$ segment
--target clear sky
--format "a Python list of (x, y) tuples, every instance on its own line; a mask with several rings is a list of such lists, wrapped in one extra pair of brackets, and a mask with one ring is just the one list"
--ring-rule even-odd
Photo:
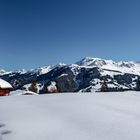
[(87, 56), (98, 57), (108, 59), (112, 59), (116, 61), (123, 60), (129, 60), (140, 61), (140, 0), (0, 0), (0, 68), (8, 70), (22, 69), (23, 68), (28, 69), (63, 62), (68, 64), (73, 63)]

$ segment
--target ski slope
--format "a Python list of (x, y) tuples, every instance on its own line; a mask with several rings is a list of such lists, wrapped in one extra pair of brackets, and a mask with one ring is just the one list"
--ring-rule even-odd
[(80, 93), (72, 94), (74, 93), (64, 94), (43, 95), (37, 96), (18, 96), (0, 97), (0, 140), (139, 140), (140, 138), (140, 92), (124, 92), (122, 93)]

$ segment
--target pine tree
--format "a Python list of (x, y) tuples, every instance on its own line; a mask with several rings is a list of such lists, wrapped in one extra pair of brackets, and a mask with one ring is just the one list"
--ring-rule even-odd
[(140, 91), (140, 78), (138, 78), (136, 84), (136, 90), (139, 91)]
[(37, 84), (35, 80), (33, 80), (30, 87), (29, 86), (29, 91), (31, 91), (37, 93), (38, 91)]
[(101, 83), (101, 92), (108, 92), (108, 90), (107, 81), (105, 80), (104, 79)]

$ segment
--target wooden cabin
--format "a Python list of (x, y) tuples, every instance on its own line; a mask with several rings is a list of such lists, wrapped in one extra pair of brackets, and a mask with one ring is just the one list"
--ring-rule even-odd
[(12, 88), (11, 84), (6, 81), (2, 79), (0, 79), (0, 96), (4, 96), (8, 94), (9, 93), (11, 93), (9, 92), (13, 89)]

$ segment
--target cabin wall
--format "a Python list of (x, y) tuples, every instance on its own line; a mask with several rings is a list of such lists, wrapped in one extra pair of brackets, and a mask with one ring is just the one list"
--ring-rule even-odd
[(10, 89), (0, 89), (0, 96), (4, 96), (10, 92)]

